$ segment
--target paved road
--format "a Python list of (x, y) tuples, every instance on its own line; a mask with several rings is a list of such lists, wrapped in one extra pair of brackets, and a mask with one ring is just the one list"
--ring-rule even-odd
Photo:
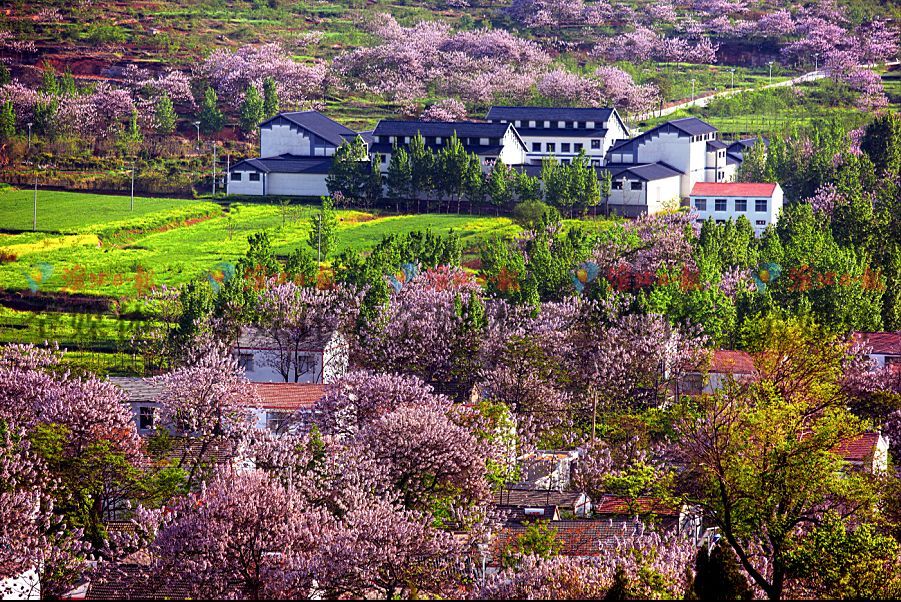
[[(650, 118), (668, 115), (693, 106), (703, 107), (708, 105), (711, 99), (719, 97), (731, 96), (746, 91), (791, 86), (805, 82), (812, 81), (826, 77), (828, 73), (824, 70), (818, 70), (809, 72), (793, 78), (757, 87), (726, 90), (699, 97), (695, 99), (668, 106), (660, 110), (638, 115), (632, 118), (632, 122), (639, 122)], [(899, 61), (895, 60), (884, 64), (884, 66), (898, 65)], [(872, 67), (876, 65), (865, 65), (865, 67)]]

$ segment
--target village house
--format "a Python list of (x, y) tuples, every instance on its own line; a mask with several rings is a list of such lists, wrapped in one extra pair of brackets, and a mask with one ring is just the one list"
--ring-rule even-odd
[(601, 198), (601, 210), (609, 213), (626, 217), (635, 217), (645, 214), (654, 214), (667, 209), (677, 209), (680, 203), (680, 191), (682, 175), (679, 171), (662, 163), (634, 164), (609, 163), (604, 167), (597, 170), (599, 179), (608, 171), (611, 177), (610, 195), (606, 200)]
[(847, 462), (855, 470), (872, 474), (884, 474), (888, 469), (888, 461), (890, 441), (879, 432), (866, 432), (858, 436), (842, 442), (834, 451)]
[(747, 217), (753, 227), (756, 235), (760, 236), (769, 225), (775, 225), (783, 206), (783, 192), (778, 183), (697, 182), (693, 187), (690, 196), (690, 205), (697, 212), (699, 223), (711, 217), (718, 223), (724, 223), (728, 220), (736, 220), (741, 216)]
[(711, 394), (720, 390), (730, 381), (742, 381), (752, 378), (756, 371), (752, 356), (745, 351), (729, 350), (713, 350), (703, 358), (700, 365), (689, 367), (678, 384), (680, 394), (691, 395)]
[(486, 120), (498, 124), (512, 124), (527, 147), (527, 161), (532, 164), (540, 164), (544, 158), (552, 156), (566, 164), (583, 151), (593, 166), (601, 166), (605, 164), (607, 152), (615, 142), (629, 138), (629, 130), (614, 108), (533, 107), (523, 106), (494, 106), (489, 109)]
[(408, 147), (411, 140), (419, 133), (424, 139), (425, 145), (437, 151), (448, 143), (449, 139), (456, 135), (466, 151), (477, 155), (480, 159), (483, 171), (488, 172), (498, 159), (507, 165), (520, 165), (526, 162), (526, 146), (514, 127), (510, 124), (473, 122), (435, 122), (386, 120), (382, 119), (371, 133), (372, 141), (368, 148), (372, 157), (378, 156), (382, 171), (387, 171), (394, 147)]
[(286, 336), (276, 339), (263, 330), (253, 327), (245, 327), (242, 332), (232, 352), (245, 372), (247, 377), (251, 382), (284, 382), (326, 384), (333, 383), (348, 371), (349, 349), (347, 341), (339, 332), (334, 330), (310, 333), (306, 340), (295, 346), (293, 341)]
[(357, 136), (356, 132), (316, 111), (282, 112), (259, 125), (260, 157), (247, 159), (230, 166), (226, 187), (226, 194), (249, 195), (260, 195), (324, 196), (328, 194), (325, 178), (331, 166), (331, 157), (342, 143)]
[(857, 332), (853, 334), (853, 340), (865, 347), (870, 358), (873, 359), (880, 368), (891, 365), (901, 365), (901, 332)]
[(586, 517), (590, 515), (592, 510), (592, 502), (588, 495), (583, 492), (506, 488), (498, 492), (495, 496), (495, 507), (509, 509), (514, 508), (524, 510), (530, 508), (544, 508), (555, 507), (561, 516), (580, 517)]
[(267, 430), (278, 434), (296, 429), (304, 430), (312, 416), (313, 407), (325, 394), (328, 385), (305, 383), (253, 383), (255, 399), (246, 401), (245, 406), (252, 412), (256, 427), (260, 430)]

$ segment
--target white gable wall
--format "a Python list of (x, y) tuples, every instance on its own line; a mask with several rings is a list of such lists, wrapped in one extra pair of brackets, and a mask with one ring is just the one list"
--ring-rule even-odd
[(307, 132), (285, 124), (273, 124), (260, 128), (260, 156), (265, 158), (288, 154), (308, 156), (312, 155), (312, 141)]

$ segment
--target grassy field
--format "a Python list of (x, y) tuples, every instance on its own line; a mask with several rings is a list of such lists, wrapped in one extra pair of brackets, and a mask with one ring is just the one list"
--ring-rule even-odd
[[(287, 208), (268, 204), (233, 204), (227, 212), (214, 203), (154, 199), (156, 211), (148, 203), (142, 214), (131, 220), (122, 218), (121, 206), (128, 207), (128, 198), (74, 193), (39, 193), (39, 204), (45, 194), (55, 210), (47, 218), (54, 231), (0, 235), (0, 253), (15, 256), (15, 260), (0, 264), (0, 288), (8, 290), (38, 289), (131, 298), (146, 293), (151, 286), (180, 284), (221, 269), (222, 262), (235, 262), (246, 253), (248, 235), (262, 231), (269, 231), (276, 253), (286, 255), (307, 241), (310, 229), (309, 219), (317, 209), (313, 206), (293, 205)], [(365, 251), (387, 235), (428, 229), (441, 234), (454, 230), (460, 235), (466, 248), (472, 249), (489, 237), (513, 235), (520, 229), (507, 218), (436, 214), (386, 216), (342, 209), (338, 214), (339, 224), (335, 255), (346, 249)], [(3, 219), (16, 224), (26, 219), (31, 208), (20, 200), (24, 191), (0, 191), (0, 207), (4, 208)], [(184, 220), (183, 215), (188, 210), (202, 213), (205, 218)], [(157, 225), (153, 228), (143, 228), (141, 224)], [(104, 216), (113, 221), (104, 223)]]

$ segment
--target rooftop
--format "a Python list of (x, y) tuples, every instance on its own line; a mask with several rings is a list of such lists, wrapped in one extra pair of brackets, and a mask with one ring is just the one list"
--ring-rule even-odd
[(863, 344), (870, 349), (870, 353), (885, 355), (901, 355), (901, 332), (855, 332), (852, 336), (855, 341)]
[(300, 173), (327, 174), (332, 164), (332, 157), (310, 157), (285, 154), (276, 157), (256, 158), (243, 160), (231, 166), (229, 171), (234, 171), (240, 167), (249, 167), (265, 173)]
[(721, 182), (697, 182), (691, 190), (690, 196), (709, 196), (732, 197), (771, 197), (774, 193), (778, 185), (774, 183)]
[(595, 501), (593, 509), (594, 515), (631, 516), (649, 514), (653, 514), (661, 516), (678, 517), (680, 513), (680, 509), (666, 503), (660, 499), (648, 497), (640, 497), (632, 499), (619, 496), (606, 495)]
[(251, 407), (272, 410), (297, 411), (311, 408), (324, 396), (328, 385), (301, 383), (251, 383), (259, 400), (249, 402), (245, 405)]
[(379, 121), (373, 132), (373, 136), (415, 136), (418, 132), (423, 136), (436, 137), (449, 137), (456, 133), (458, 137), (502, 138), (509, 128), (510, 124), (502, 124), (479, 122), (440, 122), (387, 120), (383, 119)]
[(123, 391), (126, 395), (127, 401), (132, 402), (155, 402), (159, 397), (163, 389), (162, 383), (149, 378), (133, 377), (119, 377), (111, 376), (108, 380)]
[(283, 112), (261, 123), (260, 127), (278, 119), (282, 118), (315, 134), (338, 147), (345, 139), (354, 137), (358, 134), (352, 130), (317, 111)]
[[(242, 331), (238, 339), (237, 344), (237, 349), (260, 350), (274, 350), (278, 348), (277, 342), (265, 331), (256, 327), (245, 327)], [(303, 344), (307, 347), (299, 351), (322, 351), (336, 333), (334, 330), (322, 330), (311, 333), (307, 340)]]
[(553, 107), (525, 106), (494, 106), (489, 109), (486, 119), (490, 121), (501, 120), (513, 121), (517, 120), (580, 121), (593, 121), (602, 123), (608, 119), (613, 112), (613, 108)]
[(879, 432), (869, 432), (861, 434), (857, 437), (846, 440), (842, 442), (835, 448), (834, 452), (849, 462), (863, 462), (872, 458), (875, 452), (881, 436)]

